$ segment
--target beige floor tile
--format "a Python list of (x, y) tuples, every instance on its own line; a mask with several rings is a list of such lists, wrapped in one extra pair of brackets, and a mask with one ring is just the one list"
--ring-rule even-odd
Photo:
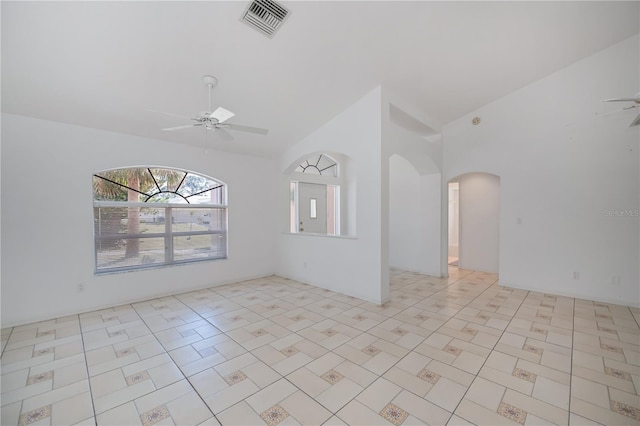
[(370, 386), (365, 389), (356, 399), (375, 412), (378, 413), (392, 400), (402, 391), (402, 388), (383, 378), (379, 378)]
[[(444, 424), (449, 420), (451, 413), (430, 402), (423, 399), (403, 389), (391, 402), (391, 403), (402, 409), (423, 424), (434, 425), (440, 425)], [(410, 420), (409, 419), (408, 424), (415, 423)]]
[(47, 393), (42, 394), (26, 399), (22, 401), (22, 413), (24, 413), (42, 407), (49, 405), (53, 405), (57, 403), (84, 393), (89, 393), (89, 385), (88, 381), (84, 380), (61, 388), (55, 389)]
[(217, 417), (222, 425), (235, 425), (239, 426), (256, 425), (260, 425), (264, 424), (258, 413), (255, 412), (245, 401), (241, 401), (218, 414)]
[(320, 315), (324, 316), (326, 318), (333, 318), (352, 308), (352, 306), (348, 304), (339, 302), (330, 298), (331, 297), (327, 297), (304, 306), (306, 310), (308, 310)]
[(449, 412), (453, 412), (467, 391), (467, 387), (457, 383), (445, 377), (441, 377), (428, 392), (424, 398), (425, 399), (442, 408)]
[(395, 317), (386, 320), (368, 331), (368, 333), (385, 340), (403, 347), (410, 350), (414, 348), (433, 332), (432, 331), (413, 324), (402, 321)]
[(334, 413), (338, 411), (359, 394), (364, 388), (362, 387), (348, 378), (341, 378), (338, 382), (334, 384), (328, 389), (314, 397), (315, 400)]
[(295, 346), (290, 346), (280, 351), (277, 350), (271, 346), (265, 345), (251, 352), (255, 355), (255, 356), (262, 360), (281, 375), (285, 375), (290, 373), (311, 362), (313, 358), (301, 351)]
[(373, 374), (368, 370), (348, 360), (344, 360), (344, 361), (332, 366), (332, 369), (338, 372), (355, 383), (363, 387), (369, 386), (372, 383), (377, 379), (377, 375)]
[(188, 377), (241, 355), (247, 352), (244, 348), (224, 334), (221, 334), (174, 350), (168, 353), (185, 376)]
[(611, 401), (616, 401), (638, 410), (638, 417), (640, 417), (640, 398), (637, 394), (633, 393), (629, 393), (622, 391), (616, 389), (610, 388), (609, 393)]
[(2, 391), (2, 396), (12, 391), (23, 388), (26, 386), (30, 371), (30, 369), (26, 368), (24, 369), (6, 373), (0, 376), (0, 388)]
[(269, 386), (246, 399), (246, 401), (256, 413), (262, 413), (269, 408), (277, 404), (281, 401), (298, 391), (296, 387), (285, 379), (281, 379), (273, 383)]
[(369, 330), (384, 321), (386, 317), (382, 315), (357, 307), (338, 315), (331, 317), (340, 322), (363, 332)]
[(308, 396), (299, 390), (280, 401), (278, 403), (282, 408), (288, 412), (290, 416), (297, 420), (302, 425), (322, 424), (332, 416), (332, 413)]
[(484, 378), (507, 388), (512, 389), (527, 395), (531, 395), (534, 389), (535, 383), (537, 379), (536, 376), (525, 370), (517, 370), (515, 369), (511, 372), (506, 372), (485, 366), (483, 367), (478, 376)]
[(346, 423), (336, 416), (333, 416), (322, 425), (327, 426), (348, 426), (347, 423)]
[[(263, 302), (249, 306), (249, 310), (250, 309), (265, 318), (269, 318), (289, 312), (297, 307), (296, 305), (283, 301), (279, 299), (273, 298), (273, 299)], [(269, 296), (274, 297), (271, 293)]]
[(325, 319), (323, 316), (314, 312), (299, 307), (286, 312), (270, 317), (273, 322), (293, 332), (295, 332), (311, 326)]
[(435, 331), (449, 319), (449, 316), (442, 315), (413, 306), (412, 306), (395, 315), (393, 318), (406, 323), (412, 324), (425, 330), (431, 332)]
[(116, 388), (111, 392), (105, 393), (101, 396), (93, 396), (96, 414), (99, 414), (117, 406), (154, 391), (156, 388), (150, 380), (145, 380), (141, 382), (127, 387)]
[(309, 340), (318, 344), (329, 350), (333, 350), (363, 333), (356, 329), (330, 319), (327, 319), (312, 326), (299, 331), (298, 333)]
[[(287, 379), (296, 386), (312, 397), (316, 397), (325, 391), (331, 388), (331, 383), (325, 380), (318, 375), (305, 368), (300, 368), (287, 376)], [(330, 368), (324, 372), (330, 372)]]
[(535, 374), (538, 377), (544, 377), (564, 385), (570, 386), (571, 375), (545, 366), (525, 360), (519, 359), (517, 363), (516, 368)]
[(569, 424), (571, 426), (604, 426), (599, 423), (578, 415), (572, 412), (570, 413)]
[(498, 414), (497, 411), (488, 409), (485, 407), (465, 398), (461, 401), (454, 414), (476, 425), (495, 425), (516, 426), (520, 423)]
[(637, 425), (638, 421), (632, 417), (619, 414), (608, 409), (604, 409), (597, 405), (592, 404), (581, 399), (575, 398), (572, 395), (571, 402), (571, 410), (572, 412), (593, 422), (605, 425)]
[(581, 367), (586, 368), (604, 373), (604, 362), (603, 357), (590, 353), (585, 352), (578, 350), (574, 350), (573, 355), (572, 362), (574, 367), (578, 366)]
[(259, 414), (255, 412), (251, 406), (244, 401), (241, 401), (225, 410), (217, 415), (218, 419), (222, 425), (235, 425), (239, 426), (256, 425), (262, 425), (264, 423)]
[(534, 415), (554, 424), (563, 425), (568, 423), (568, 411), (553, 405), (509, 389), (507, 389), (503, 398), (503, 402), (512, 406), (517, 407), (526, 412)]
[(155, 336), (162, 345), (168, 351), (206, 339), (214, 336), (220, 334), (220, 330), (210, 324), (205, 319), (200, 319), (199, 321), (195, 321), (175, 327), (164, 329), (160, 331), (154, 332)]
[(582, 400), (590, 404), (596, 405), (605, 409), (608, 409), (610, 405), (608, 389), (606, 386), (595, 382), (583, 379), (577, 376), (573, 376), (572, 379), (571, 396), (572, 400), (577, 399)]
[(447, 423), (447, 426), (475, 426), (470, 422), (456, 415), (453, 415), (449, 420)]
[(140, 425), (142, 424), (134, 402), (131, 401), (101, 413), (96, 416), (96, 420), (98, 424), (111, 425)]
[(247, 326), (255, 322), (263, 320), (264, 318), (252, 311), (246, 308), (243, 308), (222, 313), (215, 316), (208, 317), (206, 320), (219, 329), (226, 333), (232, 330)]
[(571, 357), (568, 355), (564, 355), (556, 353), (548, 350), (543, 352), (540, 364), (567, 373), (571, 373)]
[(205, 396), (199, 390), (198, 392), (204, 400), (212, 412), (216, 414), (245, 399), (259, 391), (260, 389), (256, 384), (249, 380), (242, 380), (241, 382), (229, 387), (223, 388), (217, 392)]
[(291, 333), (290, 331), (267, 319), (264, 319), (248, 325), (227, 332), (228, 336), (240, 344), (246, 349), (250, 351), (267, 344), (283, 338)]
[(193, 390), (188, 381), (184, 380), (158, 390), (135, 400), (136, 409), (140, 415), (149, 412), (158, 407), (165, 407), (173, 420), (177, 424), (198, 424), (212, 417), (212, 413)]
[(326, 298), (322, 296), (314, 293), (308, 290), (303, 290), (291, 294), (282, 298), (285, 301), (291, 303), (296, 306), (301, 307), (305, 307), (313, 303), (318, 302)]
[(261, 278), (1, 330), (2, 424), (95, 424), (275, 424), (489, 424), (536, 425), (559, 424), (637, 424), (640, 420), (640, 326), (640, 309), (501, 287), (495, 275), (451, 268), (449, 278), (438, 278), (392, 269), (389, 302), (379, 306), (325, 289), (274, 276)]
[(413, 374), (397, 367), (393, 367), (382, 376), (387, 380), (400, 387), (408, 390), (419, 396), (424, 397), (434, 386), (436, 381), (440, 379), (439, 375), (435, 374), (425, 368), (419, 378), (418, 374)]
[(632, 380), (628, 373), (625, 374), (625, 371), (616, 369), (606, 368), (604, 373), (602, 373), (582, 367), (577, 366), (572, 369), (573, 375), (594, 382), (613, 388), (619, 389), (628, 392), (635, 393), (635, 388)]
[(464, 399), (479, 405), (492, 411), (497, 411), (506, 391), (506, 387), (500, 385), (485, 379), (478, 377), (473, 381), (466, 394)]
[(52, 380), (46, 381), (29, 386), (21, 387), (12, 391), (2, 393), (2, 405), (10, 404), (50, 392), (52, 389)]
[(343, 408), (336, 414), (338, 418), (348, 425), (394, 425), (381, 416), (379, 414), (357, 400), (353, 400)]
[(208, 369), (190, 377), (188, 379), (192, 387), (203, 397), (207, 397), (223, 390), (227, 388), (229, 385), (224, 379), (225, 376), (220, 375), (213, 369)]
[(548, 403), (563, 409), (569, 410), (570, 390), (569, 385), (565, 385), (538, 375), (535, 381), (535, 385), (531, 396), (537, 399)]
[(201, 305), (191, 306), (190, 308), (199, 315), (204, 318), (207, 319), (221, 315), (231, 312), (236, 311), (243, 309), (242, 306), (227, 299), (219, 295), (220, 299), (207, 302)]
[(68, 425), (75, 424), (88, 419), (93, 421), (94, 415), (93, 406), (91, 400), (91, 395), (88, 391), (77, 395), (57, 402), (52, 404), (51, 424)]

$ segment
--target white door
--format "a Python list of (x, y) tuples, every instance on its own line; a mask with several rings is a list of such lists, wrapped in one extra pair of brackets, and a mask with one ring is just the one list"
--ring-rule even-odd
[(298, 185), (298, 202), (299, 232), (323, 234), (327, 234), (327, 219), (326, 215), (327, 209), (327, 190), (326, 185), (305, 183), (300, 182)]

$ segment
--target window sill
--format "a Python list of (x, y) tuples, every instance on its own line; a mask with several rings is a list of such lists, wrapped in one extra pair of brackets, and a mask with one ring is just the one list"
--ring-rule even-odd
[(312, 237), (320, 237), (325, 238), (340, 239), (357, 240), (358, 238), (357, 236), (347, 235), (333, 235), (313, 233), (307, 233), (303, 232), (299, 233), (286, 232), (282, 232), (283, 235), (301, 236)]

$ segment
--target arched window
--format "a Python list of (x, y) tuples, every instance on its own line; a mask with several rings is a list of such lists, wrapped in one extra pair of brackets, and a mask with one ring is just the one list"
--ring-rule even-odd
[(198, 261), (227, 258), (227, 220), (226, 185), (212, 178), (181, 170), (150, 167), (108, 169), (93, 175), (93, 194), (96, 273), (100, 273), (153, 267)]
[(338, 164), (330, 157), (324, 154), (318, 154), (308, 158), (297, 166), (294, 171), (303, 173), (307, 173), (319, 175), (337, 177), (338, 175)]

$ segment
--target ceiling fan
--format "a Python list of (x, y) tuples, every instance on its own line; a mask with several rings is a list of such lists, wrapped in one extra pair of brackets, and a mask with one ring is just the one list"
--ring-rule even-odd
[(234, 140), (233, 136), (227, 132), (227, 129), (247, 132), (262, 135), (268, 135), (268, 130), (266, 129), (230, 123), (226, 122), (236, 114), (220, 106), (213, 111), (212, 104), (212, 90), (217, 84), (217, 79), (209, 74), (202, 77), (203, 84), (208, 88), (209, 101), (208, 110), (198, 113), (196, 117), (188, 117), (176, 114), (161, 111), (149, 110), (150, 111), (191, 120), (190, 124), (160, 129), (164, 131), (172, 131), (198, 127), (217, 132), (224, 140)]
[[(624, 108), (621, 110), (627, 110), (640, 107), (640, 92), (634, 96), (629, 98), (621, 98), (607, 99), (603, 102), (633, 102), (634, 104)], [(629, 127), (632, 127), (640, 125), (640, 113), (632, 122)]]

